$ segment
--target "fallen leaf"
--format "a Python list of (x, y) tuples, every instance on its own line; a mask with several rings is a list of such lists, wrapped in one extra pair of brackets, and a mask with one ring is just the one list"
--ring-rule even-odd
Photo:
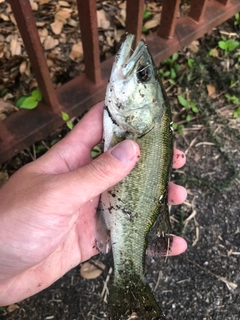
[(27, 67), (27, 62), (25, 61), (23, 61), (20, 66), (19, 69), (20, 73), (22, 74), (26, 71)]
[(74, 44), (72, 48), (72, 50), (69, 56), (71, 60), (79, 59), (83, 59), (83, 49), (82, 44), (80, 41), (78, 44)]
[(148, 30), (156, 27), (159, 25), (160, 20), (156, 19), (151, 19), (153, 20), (150, 20), (144, 23), (144, 27)]
[(195, 153), (194, 157), (194, 161), (197, 163), (199, 161), (200, 157), (198, 153)]
[(49, 3), (51, 0), (38, 0), (38, 3), (41, 5)]
[(5, 21), (9, 21), (10, 20), (8, 16), (7, 15), (2, 13), (1, 15), (0, 13), (0, 18)]
[(70, 7), (70, 4), (68, 2), (64, 1), (58, 1), (59, 5), (62, 6), (66, 7)]
[(107, 29), (110, 27), (110, 21), (107, 20), (105, 11), (103, 9), (101, 10), (97, 10), (97, 14), (98, 28)]
[(77, 27), (78, 25), (78, 21), (77, 21), (73, 19), (68, 19), (67, 24), (73, 27)]
[(210, 84), (208, 85), (207, 86), (208, 96), (211, 97), (217, 96), (216, 95), (216, 87)]
[(94, 279), (101, 275), (101, 274), (105, 268), (105, 265), (101, 262), (97, 260), (92, 260), (93, 263), (86, 261), (88, 262), (83, 263), (80, 269), (80, 274), (83, 278), (88, 279)]
[(72, 10), (73, 9), (63, 8), (58, 11), (57, 12), (55, 15), (55, 20), (59, 20), (63, 22), (64, 23), (66, 23), (66, 21), (69, 17), (70, 18)]
[(50, 36), (48, 36), (44, 43), (44, 49), (47, 50), (52, 49), (58, 45), (59, 43), (59, 41)]
[(12, 39), (11, 40), (10, 45), (10, 49), (12, 56), (16, 55), (20, 55), (21, 53), (21, 46), (19, 42), (14, 38)]
[(38, 4), (32, 0), (30, 0), (31, 7), (33, 11), (37, 11), (38, 9)]
[(39, 29), (38, 33), (39, 31), (39, 34), (41, 43), (43, 43), (46, 39), (48, 35), (48, 30), (45, 28), (41, 29)]
[(62, 32), (63, 24), (64, 24), (63, 21), (59, 20), (54, 20), (56, 21), (50, 24), (50, 25), (53, 32), (53, 33), (57, 35), (61, 33)]
[(12, 304), (8, 306), (7, 309), (8, 312), (12, 312), (20, 307), (16, 304)]
[(192, 41), (188, 46), (187, 46), (189, 50), (193, 53), (197, 53), (199, 50), (199, 41), (197, 40)]
[(214, 57), (218, 57), (219, 55), (219, 53), (217, 49), (215, 48), (214, 47), (211, 51), (211, 55)]

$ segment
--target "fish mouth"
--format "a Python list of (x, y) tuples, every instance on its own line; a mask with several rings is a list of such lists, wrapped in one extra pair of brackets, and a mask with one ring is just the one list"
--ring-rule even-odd
[(142, 40), (138, 43), (134, 51), (133, 49), (133, 45), (135, 37), (133, 34), (128, 34), (125, 40), (122, 44), (118, 53), (117, 52), (116, 61), (116, 67), (122, 70), (124, 77), (125, 77), (131, 73), (135, 66), (138, 61), (146, 49), (146, 45), (144, 41)]

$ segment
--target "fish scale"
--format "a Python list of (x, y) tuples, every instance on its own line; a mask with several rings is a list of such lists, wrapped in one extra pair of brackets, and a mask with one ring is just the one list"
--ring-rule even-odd
[(101, 195), (101, 215), (105, 222), (107, 231), (111, 239), (114, 263), (114, 281), (109, 294), (110, 319), (114, 320), (125, 319), (140, 319), (144, 320), (159, 319), (165, 319), (162, 310), (158, 305), (144, 276), (144, 270), (147, 235), (154, 223), (158, 221), (160, 236), (170, 229), (169, 215), (167, 201), (167, 189), (173, 153), (173, 148), (171, 124), (171, 113), (169, 103), (156, 68), (144, 42), (140, 42), (133, 53), (131, 47), (134, 39), (134, 35), (128, 35), (121, 47), (114, 63), (106, 94), (104, 116), (104, 128), (105, 150), (109, 149), (120, 141), (126, 139), (132, 139), (138, 143), (141, 151), (140, 159), (129, 175), (116, 185), (112, 187)]

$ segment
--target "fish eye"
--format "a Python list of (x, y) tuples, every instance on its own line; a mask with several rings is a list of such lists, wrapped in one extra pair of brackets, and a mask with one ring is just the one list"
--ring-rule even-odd
[(138, 80), (142, 82), (146, 82), (150, 80), (152, 74), (152, 70), (149, 64), (145, 64), (147, 65), (142, 65), (138, 68), (137, 72), (137, 76)]

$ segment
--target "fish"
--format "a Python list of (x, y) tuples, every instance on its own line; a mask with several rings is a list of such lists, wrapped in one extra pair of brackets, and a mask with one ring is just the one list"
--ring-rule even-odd
[(104, 127), (103, 138), (105, 151), (111, 148), (121, 141), (131, 139), (137, 142), (140, 148), (141, 155), (133, 170), (120, 182), (102, 193), (100, 200), (99, 219), (106, 226), (105, 235), (100, 230), (97, 242), (99, 250), (103, 252), (109, 252), (109, 238), (111, 242), (114, 264), (114, 279), (109, 294), (109, 319), (114, 320), (124, 319), (160, 320), (165, 319), (164, 314), (157, 302), (145, 278), (145, 259), (147, 243), (147, 237), (152, 227), (157, 225), (157, 230), (161, 240), (166, 239), (165, 235), (170, 229), (169, 209), (167, 202), (167, 190), (172, 162), (173, 148), (171, 109), (157, 69), (145, 43), (142, 39), (133, 51), (135, 35), (128, 34), (115, 57), (108, 85), (106, 91), (103, 121)]

